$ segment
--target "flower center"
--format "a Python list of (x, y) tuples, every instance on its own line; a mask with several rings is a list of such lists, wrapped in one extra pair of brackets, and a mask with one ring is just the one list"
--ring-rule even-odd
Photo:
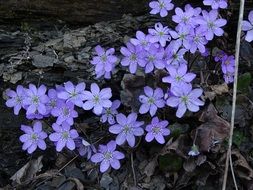
[(75, 91), (71, 93), (70, 94), (70, 95), (72, 98), (78, 95)]
[(34, 133), (31, 135), (31, 139), (34, 141), (38, 139), (37, 135)]
[(102, 55), (101, 58), (102, 61), (105, 62), (107, 61), (107, 56), (106, 55)]
[(148, 55), (148, 60), (149, 62), (153, 62), (155, 59), (155, 57), (151, 55), (149, 57)]
[(161, 37), (164, 35), (164, 32), (161, 31), (157, 34)]
[(180, 76), (176, 76), (176, 78), (175, 78), (177, 82), (181, 81), (182, 79), (182, 77)]
[(123, 131), (123, 132), (127, 134), (128, 133), (129, 133), (131, 129), (129, 125), (125, 125)]
[(108, 115), (106, 116), (111, 115), (111, 111), (110, 108), (107, 108), (106, 111), (106, 115)]
[(56, 106), (56, 100), (54, 99), (50, 101), (49, 105), (53, 108)]
[(165, 7), (164, 2), (159, 1), (159, 5), (161, 9)]
[(65, 131), (65, 132), (62, 133), (62, 138), (66, 140), (69, 138), (69, 133)]
[(188, 19), (185, 15), (182, 19), (185, 24), (188, 20)]
[(99, 96), (97, 95), (95, 95), (93, 100), (95, 104), (99, 103)]
[(188, 101), (188, 97), (186, 96), (182, 96), (181, 98), (184, 103), (187, 103)]
[(16, 102), (18, 103), (22, 103), (22, 98), (18, 96), (16, 98)]
[(213, 29), (215, 25), (213, 22), (208, 22), (208, 27), (211, 29)]
[(112, 157), (112, 153), (110, 152), (106, 152), (105, 154), (104, 152), (104, 157), (106, 160), (110, 160)]
[(154, 104), (155, 101), (153, 97), (150, 97), (148, 100), (149, 105), (150, 104)]
[(63, 108), (62, 112), (65, 117), (69, 116), (70, 112), (68, 108), (64, 107), (66, 108)]
[(161, 129), (160, 127), (153, 127), (152, 130), (153, 133), (156, 134), (160, 133)]
[(38, 96), (34, 96), (32, 99), (32, 101), (34, 104), (38, 104), (39, 102), (39, 97)]
[(132, 53), (134, 54), (131, 54), (130, 59), (132, 61), (136, 61), (137, 59), (137, 58), (136, 54)]

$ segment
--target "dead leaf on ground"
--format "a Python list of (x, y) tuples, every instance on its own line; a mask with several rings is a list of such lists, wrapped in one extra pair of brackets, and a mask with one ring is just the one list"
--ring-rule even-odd
[(20, 184), (25, 181), (33, 179), (38, 172), (40, 171), (43, 166), (42, 161), (43, 156), (41, 156), (36, 159), (36, 160), (34, 159), (30, 161), (26, 164), (11, 177), (10, 179), (19, 184)]
[(214, 85), (210, 86), (211, 90), (212, 91), (205, 91), (205, 99), (208, 99), (212, 101), (216, 96), (217, 95), (221, 95), (229, 92), (229, 89), (227, 84), (225, 83), (218, 85)]

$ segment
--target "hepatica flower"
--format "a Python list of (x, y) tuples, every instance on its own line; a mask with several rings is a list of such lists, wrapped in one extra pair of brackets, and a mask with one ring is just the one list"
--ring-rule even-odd
[(245, 19), (242, 23), (242, 30), (247, 32), (246, 35), (245, 40), (249, 42), (251, 42), (253, 39), (253, 11), (250, 11), (249, 15), (248, 16), (248, 20), (250, 21), (245, 21)]
[(147, 125), (146, 128), (147, 133), (145, 137), (145, 140), (148, 142), (150, 142), (155, 139), (158, 143), (162, 144), (166, 143), (165, 142), (164, 136), (168, 136), (170, 134), (170, 130), (167, 128), (166, 127), (168, 126), (169, 122), (165, 120), (163, 121), (159, 121), (158, 117), (154, 117), (151, 122), (151, 124)]
[(149, 73), (153, 71), (155, 69), (153, 68), (162, 69), (166, 66), (165, 65), (163, 58), (164, 54), (164, 49), (162, 47), (158, 48), (153, 43), (146, 52), (143, 51), (142, 57), (143, 56), (146, 63), (145, 68), (145, 73)]
[(235, 59), (233, 55), (230, 56), (226, 55), (224, 57), (223, 55), (222, 61), (222, 65), (221, 63), (223, 73), (228, 73), (226, 72), (234, 73), (235, 67)]
[(134, 38), (130, 39), (130, 42), (135, 46), (139, 46), (143, 48), (144, 49), (148, 49), (151, 43), (150, 42), (150, 37), (151, 37), (150, 35), (146, 35), (141, 31), (137, 31), (136, 34), (136, 38)]
[(124, 159), (125, 157), (125, 155), (123, 153), (116, 150), (116, 145), (115, 141), (111, 141), (106, 145), (99, 145), (98, 152), (91, 157), (91, 161), (95, 163), (100, 163), (100, 172), (104, 173), (106, 171), (110, 168), (110, 165), (113, 169), (117, 169), (116, 170), (120, 168), (120, 164), (119, 160)]
[(48, 96), (49, 100), (47, 104), (46, 105), (48, 114), (50, 113), (51, 115), (51, 111), (55, 108), (58, 107), (61, 101), (57, 96), (57, 91), (54, 89), (49, 89), (48, 92)]
[(176, 116), (179, 118), (181, 118), (183, 116), (187, 109), (193, 112), (195, 112), (199, 111), (199, 106), (203, 106), (204, 104), (205, 103), (198, 98), (202, 95), (203, 91), (202, 89), (193, 89), (192, 91), (192, 87), (190, 84), (179, 87), (175, 87), (171, 89), (172, 92), (174, 96), (168, 98), (166, 103), (167, 103), (168, 106), (175, 107), (177, 108)]
[(225, 26), (227, 22), (225, 19), (219, 19), (218, 16), (218, 11), (216, 10), (212, 10), (209, 12), (208, 12), (204, 10), (203, 9), (202, 14), (203, 16), (198, 18), (196, 21), (199, 25), (200, 23), (200, 30), (204, 32), (206, 39), (210, 41), (211, 40), (214, 38), (214, 35), (218, 36), (222, 36), (224, 32), (222, 28), (221, 27)]
[(192, 73), (187, 73), (187, 66), (186, 64), (182, 64), (177, 68), (176, 68), (172, 66), (168, 67), (169, 76), (163, 78), (162, 81), (166, 83), (170, 83), (172, 88), (176, 86), (181, 87), (183, 85), (190, 83), (196, 76), (196, 74)]
[(226, 83), (228, 84), (234, 82), (234, 72), (232, 73), (230, 72), (226, 72), (228, 73), (224, 73), (223, 77)]
[(74, 122), (73, 118), (77, 118), (78, 117), (78, 113), (74, 110), (74, 104), (71, 102), (67, 102), (61, 101), (58, 106), (54, 108), (51, 112), (54, 117), (57, 117), (57, 119), (56, 123), (59, 125), (60, 125), (65, 122), (69, 124), (67, 125), (73, 125), (74, 123)]
[(163, 48), (164, 47), (166, 46), (166, 42), (171, 40), (171, 38), (169, 34), (170, 29), (167, 26), (163, 27), (164, 26), (160, 23), (156, 23), (155, 25), (155, 29), (148, 29), (149, 34), (151, 35), (150, 40), (151, 43), (154, 43), (159, 42)]
[(85, 98), (86, 102), (83, 105), (83, 109), (85, 110), (89, 110), (93, 109), (93, 112), (97, 115), (98, 115), (102, 114), (103, 108), (109, 108), (112, 106), (112, 102), (109, 100), (112, 96), (112, 93), (110, 88), (105, 88), (101, 90), (100, 90), (99, 86), (95, 83), (92, 83), (91, 86), (91, 92), (89, 91), (85, 91)]
[(154, 90), (151, 88), (147, 86), (145, 88), (144, 86), (144, 91), (145, 95), (141, 95), (139, 96), (139, 100), (142, 104), (140, 107), (139, 111), (141, 114), (145, 114), (145, 113), (149, 112), (151, 116), (154, 116), (156, 114), (157, 108), (162, 108), (165, 106), (165, 102), (163, 98), (164, 96), (164, 94), (161, 88), (157, 88)]
[(44, 115), (47, 113), (46, 104), (49, 100), (48, 96), (46, 94), (47, 89), (46, 88), (44, 85), (42, 85), (37, 89), (35, 85), (31, 84), (29, 84), (29, 89), (26, 89), (26, 93), (27, 97), (24, 100), (24, 105), (27, 106), (27, 111), (26, 113), (27, 115), (34, 114), (37, 112), (42, 115)]
[(149, 3), (150, 8), (152, 8), (152, 11), (151, 9), (150, 14), (155, 14), (160, 13), (161, 18), (162, 17), (166, 17), (168, 15), (168, 11), (172, 10), (174, 8), (174, 4), (171, 3), (171, 0), (160, 0), (156, 1), (153, 1)]
[(17, 115), (18, 115), (20, 111), (23, 106), (23, 101), (25, 97), (25, 91), (23, 87), (24, 86), (18, 85), (16, 89), (16, 91), (11, 90), (7, 90), (6, 93), (6, 94), (9, 98), (6, 102), (6, 106), (9, 107), (13, 107), (14, 109), (14, 114)]
[(217, 62), (221, 61), (226, 54), (224, 51), (221, 50), (217, 51), (217, 52), (214, 58), (215, 62)]
[(139, 45), (135, 46), (131, 43), (130, 42), (125, 45), (128, 47), (121, 47), (120, 51), (124, 56), (122, 60), (121, 61), (121, 65), (124, 66), (129, 66), (129, 70), (132, 74), (136, 73), (138, 65), (142, 66), (143, 68), (145, 65), (145, 61), (141, 58), (140, 53), (142, 51), (142, 47)]
[(213, 10), (214, 9), (218, 9), (220, 8), (222, 9), (226, 9), (228, 5), (227, 2), (227, 0), (204, 0), (203, 3), (204, 5), (211, 6)]
[(190, 7), (188, 7), (188, 9), (184, 12), (181, 8), (177, 7), (175, 10), (176, 15), (174, 15), (172, 16), (172, 20), (176, 23), (177, 23), (182, 26), (186, 26), (188, 27), (189, 25), (193, 26), (194, 24), (192, 17), (194, 16), (195, 12), (194, 8)]
[(130, 147), (134, 147), (135, 143), (135, 136), (141, 136), (144, 134), (144, 130), (140, 127), (145, 123), (143, 122), (136, 121), (137, 119), (137, 115), (136, 113), (132, 113), (127, 116), (127, 117), (123, 114), (119, 113), (116, 117), (117, 124), (113, 125), (109, 128), (109, 131), (114, 134), (117, 134), (116, 140), (116, 144), (121, 145), (125, 143), (125, 141), (127, 141)]
[(80, 156), (84, 156), (89, 160), (93, 154), (97, 152), (95, 147), (82, 138), (80, 137), (76, 138), (75, 137), (74, 141), (77, 149), (80, 155)]
[(69, 82), (64, 83), (64, 91), (62, 91), (58, 92), (58, 98), (65, 100), (67, 102), (71, 102), (77, 106), (80, 107), (82, 107), (83, 103), (83, 101), (85, 98), (84, 91), (86, 86), (84, 82), (80, 83), (75, 86), (74, 86), (72, 82), (68, 81)]
[(189, 156), (198, 156), (200, 153), (197, 145), (193, 144), (193, 146), (192, 146), (190, 151), (188, 153)]
[(175, 46), (179, 46), (178, 47), (182, 46), (187, 49), (190, 49), (190, 45), (189, 36), (191, 35), (190, 32), (191, 31), (189, 27), (180, 25), (176, 27), (176, 31), (170, 31), (170, 34), (174, 40)]
[(95, 50), (97, 54), (98, 55), (92, 58), (94, 59), (90, 62), (97, 67), (94, 68), (97, 75), (97, 78), (99, 78), (104, 75), (104, 76), (106, 79), (110, 79), (111, 77), (111, 72), (113, 72), (115, 65), (117, 61), (117, 57), (113, 55), (115, 53), (115, 49), (113, 48), (109, 48), (111, 49), (106, 50), (99, 45), (95, 47)]
[(34, 152), (37, 148), (37, 147), (42, 150), (45, 150), (46, 148), (46, 144), (44, 140), (46, 137), (47, 139), (47, 134), (43, 131), (42, 130), (42, 126), (41, 122), (35, 122), (32, 129), (30, 126), (22, 125), (21, 126), (21, 130), (26, 133), (22, 135), (19, 138), (22, 143), (24, 143), (22, 147), (23, 150), (28, 150), (26, 151), (30, 154)]
[(79, 136), (76, 130), (75, 129), (71, 129), (70, 125), (68, 123), (64, 122), (61, 126), (55, 123), (52, 126), (55, 132), (49, 135), (49, 139), (54, 142), (56, 143), (56, 149), (58, 152), (62, 151), (62, 150), (65, 146), (70, 150), (74, 150), (76, 146), (75, 145), (74, 139), (75, 139)]
[(199, 51), (199, 52), (203, 54), (206, 50), (205, 46), (208, 42), (205, 37), (203, 33), (200, 29), (196, 28), (198, 29), (194, 29), (196, 30), (190, 34), (189, 39), (189, 49), (191, 53), (195, 53), (198, 49)]
[(100, 120), (102, 123), (106, 123), (104, 122), (108, 121), (108, 123), (112, 125), (115, 124), (115, 118), (114, 118), (118, 113), (117, 109), (118, 109), (121, 103), (119, 100), (115, 100), (112, 102), (112, 106), (109, 108), (103, 108), (102, 115)]

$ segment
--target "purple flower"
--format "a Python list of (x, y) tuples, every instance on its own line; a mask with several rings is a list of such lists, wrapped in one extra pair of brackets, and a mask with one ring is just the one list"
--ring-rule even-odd
[(168, 136), (170, 134), (170, 130), (167, 128), (166, 127), (168, 126), (169, 122), (165, 120), (163, 121), (159, 121), (158, 117), (154, 117), (151, 122), (152, 123), (146, 126), (147, 135), (146, 133), (145, 139), (147, 142), (151, 142), (154, 138), (158, 143), (162, 144), (166, 143), (165, 142), (164, 136)]
[(16, 92), (12, 90), (8, 90), (7, 89), (6, 94), (9, 98), (6, 102), (6, 106), (9, 107), (14, 107), (14, 114), (17, 115), (18, 115), (20, 111), (23, 106), (23, 101), (25, 97), (25, 91), (23, 87), (24, 86), (18, 85), (16, 89)]
[(46, 105), (47, 109), (47, 113), (50, 114), (48, 113), (52, 114), (51, 111), (55, 108), (59, 106), (60, 102), (62, 102), (57, 96), (57, 91), (54, 89), (49, 89), (48, 92), (49, 101), (48, 102)]
[(189, 42), (189, 49), (191, 53), (195, 53), (198, 49), (200, 53), (205, 53), (206, 49), (205, 46), (208, 42), (205, 37), (201, 30), (200, 29), (196, 29), (195, 32), (191, 33), (190, 37), (188, 38), (190, 39)]
[(180, 46), (177, 46), (179, 45), (175, 43), (175, 41), (169, 44), (165, 50), (166, 69), (168, 70), (169, 65), (170, 66), (179, 67), (180, 64), (187, 64), (187, 62), (184, 58), (184, 56), (187, 51), (185, 48), (180, 48)]
[(243, 21), (242, 24), (242, 30), (247, 32), (245, 39), (246, 41), (251, 42), (253, 39), (253, 11), (250, 11), (249, 15), (248, 16), (248, 20), (250, 21)]
[(228, 84), (234, 82), (234, 72), (232, 73), (230, 72), (226, 72), (228, 73), (224, 73), (223, 77), (226, 83)]
[(169, 75), (169, 76), (163, 78), (162, 81), (166, 83), (170, 83), (171, 85), (171, 87), (177, 86), (180, 87), (191, 82), (196, 76), (196, 74), (192, 73), (187, 73), (187, 65), (185, 64), (181, 64), (176, 70), (176, 68), (172, 66), (168, 67)]
[(29, 89), (26, 89), (26, 93), (27, 97), (25, 98), (23, 102), (26, 107), (27, 105), (27, 110), (26, 114), (28, 115), (33, 114), (37, 112), (42, 115), (44, 115), (47, 113), (46, 104), (49, 100), (48, 96), (46, 94), (47, 89), (46, 88), (44, 85), (42, 85), (37, 89), (35, 85), (31, 84), (29, 84)]
[(230, 56), (226, 55), (224, 57), (223, 55), (222, 61), (222, 65), (221, 63), (222, 68), (222, 72), (224, 73), (231, 72), (229, 73), (234, 73), (235, 67), (235, 59), (233, 55)]
[(192, 86), (190, 84), (179, 87), (173, 87), (171, 90), (174, 96), (168, 98), (167, 101), (167, 105), (173, 107), (177, 107), (176, 117), (180, 118), (183, 116), (187, 109), (193, 112), (195, 112), (199, 111), (199, 106), (203, 106), (204, 104), (205, 103), (198, 98), (202, 95), (203, 91), (202, 89), (196, 89), (192, 90)]
[(221, 50), (217, 51), (217, 52), (214, 58), (215, 62), (217, 62), (221, 61), (226, 54), (224, 51)]
[(121, 65), (124, 66), (129, 66), (129, 69), (130, 73), (134, 74), (136, 72), (138, 64), (139, 65), (143, 67), (145, 66), (145, 62), (140, 56), (140, 52), (142, 51), (142, 47), (138, 45), (136, 46), (135, 47), (132, 43), (128, 43), (126, 44), (127, 48), (125, 47), (121, 47), (120, 52), (125, 56), (121, 61)]
[(114, 118), (118, 113), (117, 109), (118, 109), (121, 103), (119, 100), (115, 100), (112, 102), (112, 106), (109, 108), (103, 108), (101, 119), (100, 121), (103, 123), (106, 123), (104, 122), (108, 121), (108, 123), (112, 125), (115, 124), (115, 118)]
[(144, 86), (144, 91), (145, 95), (141, 95), (139, 96), (139, 100), (142, 104), (140, 107), (139, 111), (141, 114), (145, 114), (145, 113), (149, 112), (151, 116), (154, 116), (156, 114), (157, 108), (162, 108), (165, 106), (165, 102), (163, 98), (164, 96), (164, 94), (161, 88), (157, 88), (154, 90), (148, 86), (146, 86), (145, 88)]
[(91, 62), (92, 64), (96, 66), (95, 69), (96, 75), (97, 73), (97, 78), (99, 78), (104, 75), (104, 76), (106, 79), (110, 79), (111, 77), (111, 72), (113, 72), (115, 65), (117, 61), (118, 60), (116, 56), (112, 55), (115, 53), (115, 49), (113, 48), (111, 48), (105, 51), (106, 50), (99, 45), (95, 47), (95, 50), (98, 56), (93, 57), (93, 59)]
[(83, 103), (83, 99), (84, 101), (85, 99), (84, 91), (86, 86), (85, 83), (80, 83), (75, 86), (74, 86), (72, 82), (68, 81), (69, 82), (64, 83), (64, 91), (60, 91), (58, 94), (58, 98), (65, 100), (67, 102), (71, 102), (77, 106), (80, 107), (82, 107)]
[(152, 8), (152, 11), (151, 9), (150, 14), (155, 14), (160, 13), (161, 18), (162, 17), (166, 17), (168, 15), (168, 11), (172, 10), (174, 8), (174, 4), (171, 3), (171, 0), (160, 0), (156, 1), (153, 1), (149, 3), (150, 8)]
[(119, 160), (124, 159), (125, 157), (125, 156), (122, 152), (116, 151), (116, 145), (115, 141), (111, 141), (106, 145), (99, 145), (98, 153), (94, 154), (91, 158), (91, 161), (95, 163), (97, 163), (101, 162), (100, 167), (100, 172), (102, 172), (102, 173), (108, 170), (110, 166), (116, 170), (120, 168), (120, 164)]
[(44, 140), (46, 137), (47, 139), (47, 134), (43, 131), (42, 130), (42, 126), (41, 122), (35, 122), (32, 129), (30, 126), (22, 125), (21, 126), (21, 130), (25, 132), (25, 134), (21, 135), (19, 139), (22, 143), (24, 143), (22, 147), (23, 150), (28, 150), (26, 151), (30, 154), (34, 152), (37, 148), (38, 146), (41, 150), (45, 150), (46, 148), (46, 144)]
[(218, 16), (218, 11), (216, 10), (212, 10), (209, 12), (208, 12), (204, 10), (203, 9), (202, 14), (203, 16), (196, 20), (197, 23), (200, 24), (200, 29), (204, 34), (207, 40), (211, 41), (214, 37), (214, 35), (218, 36), (222, 36), (224, 32), (222, 28), (221, 27), (226, 25), (227, 21), (224, 19), (219, 19)]
[(105, 108), (109, 108), (112, 106), (112, 102), (109, 100), (112, 96), (112, 93), (110, 88), (105, 88), (101, 90), (100, 90), (99, 86), (95, 83), (92, 83), (91, 86), (91, 92), (89, 91), (85, 91), (85, 100), (87, 100), (83, 105), (83, 109), (85, 110), (89, 110), (93, 109), (93, 111), (96, 115), (100, 115), (102, 112), (104, 107)]
[(74, 139), (78, 137), (79, 136), (76, 130), (74, 129), (70, 129), (70, 125), (68, 123), (64, 122), (63, 122), (61, 126), (55, 123), (52, 126), (55, 132), (49, 135), (49, 139), (54, 142), (56, 143), (56, 149), (58, 152), (62, 151), (62, 150), (65, 146), (70, 150), (74, 150), (76, 146), (75, 145)]
[(150, 42), (150, 37), (151, 37), (150, 35), (146, 35), (141, 31), (137, 31), (136, 34), (136, 38), (134, 38), (130, 39), (130, 42), (135, 46), (140, 46), (144, 49), (148, 49), (151, 43)]
[(190, 46), (189, 36), (192, 35), (191, 32), (190, 28), (186, 26), (184, 26), (180, 25), (176, 27), (176, 31), (170, 31), (170, 34), (174, 40), (175, 46), (178, 46), (179, 47), (183, 45), (184, 48), (189, 49), (190, 49), (191, 45)]
[(73, 118), (77, 118), (78, 117), (78, 113), (74, 110), (74, 104), (71, 102), (67, 102), (61, 101), (58, 106), (54, 108), (51, 112), (54, 117), (57, 117), (57, 119), (56, 123), (59, 125), (60, 125), (65, 122), (69, 125), (73, 125), (74, 123), (74, 122)]
[(211, 6), (213, 10), (214, 9), (218, 9), (220, 8), (222, 9), (226, 9), (228, 5), (227, 2), (227, 0), (204, 0), (203, 3), (203, 4), (207, 6)]
[(85, 157), (89, 160), (93, 154), (94, 153), (96, 153), (97, 152), (95, 147), (82, 138), (80, 137), (76, 138), (75, 137), (74, 141), (77, 149), (81, 157), (82, 156), (87, 156)]
[(140, 127), (145, 123), (143, 122), (136, 121), (137, 119), (137, 115), (136, 113), (132, 113), (127, 116), (127, 117), (123, 114), (119, 113), (121, 114), (116, 115), (116, 118), (117, 124), (114, 125), (109, 128), (109, 131), (114, 134), (118, 134), (116, 138), (116, 143), (119, 145), (121, 145), (125, 143), (125, 141), (127, 141), (129, 145), (129, 146), (134, 147), (135, 143), (135, 136), (142, 136), (144, 132), (144, 130)]
[(192, 17), (194, 16), (195, 12), (194, 8), (190, 7), (187, 8), (187, 10), (185, 10), (185, 12), (180, 8), (177, 7), (175, 10), (176, 15), (174, 15), (172, 16), (172, 20), (176, 23), (177, 23), (182, 26), (187, 26), (187, 28), (190, 24), (190, 26), (194, 26), (194, 23)]
[(159, 48), (152, 44), (147, 51), (146, 51), (141, 54), (143, 57), (146, 63), (145, 68), (145, 73), (149, 73), (153, 71), (155, 69), (153, 68), (162, 69), (166, 66), (165, 65), (163, 58), (164, 54), (164, 49), (161, 47)]
[(156, 23), (155, 25), (155, 29), (148, 29), (149, 34), (151, 35), (150, 40), (151, 43), (154, 43), (159, 42), (163, 48), (164, 47), (166, 46), (166, 42), (171, 40), (171, 38), (169, 34), (170, 29), (167, 26), (163, 27), (164, 26), (160, 23)]

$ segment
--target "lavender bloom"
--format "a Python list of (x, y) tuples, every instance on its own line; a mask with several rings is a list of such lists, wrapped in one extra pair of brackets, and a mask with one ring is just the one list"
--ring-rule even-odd
[(224, 73), (223, 77), (225, 81), (227, 84), (235, 82), (234, 81), (234, 71), (233, 73), (227, 72), (228, 73)]
[[(190, 12), (192, 8), (194, 11), (194, 15), (195, 17), (199, 16), (202, 10), (200, 7), (194, 8), (189, 4), (186, 4), (184, 10), (185, 8), (185, 12)], [(191, 21), (195, 24), (196, 24), (194, 21), (194, 20)]]
[(140, 52), (142, 51), (142, 47), (138, 45), (136, 46), (130, 43), (128, 43), (126, 44), (127, 48), (125, 47), (121, 47), (120, 52), (125, 56), (121, 61), (121, 65), (124, 66), (129, 66), (129, 70), (132, 74), (136, 72), (138, 64), (139, 65), (142, 67), (146, 66), (145, 65), (145, 61), (140, 57)]
[(196, 76), (196, 74), (192, 73), (187, 73), (187, 66), (186, 64), (182, 64), (176, 69), (175, 67), (171, 66), (168, 68), (169, 74), (169, 76), (163, 78), (162, 81), (166, 83), (170, 83), (172, 88), (176, 86), (180, 87), (191, 82)]
[(114, 125), (109, 128), (109, 131), (114, 134), (118, 134), (116, 138), (116, 142), (118, 145), (122, 145), (126, 141), (128, 142), (129, 146), (134, 147), (135, 143), (135, 136), (142, 136), (144, 132), (144, 130), (140, 127), (145, 123), (143, 122), (136, 121), (137, 119), (137, 115), (136, 113), (132, 113), (127, 116), (129, 117), (127, 117), (123, 114), (119, 113), (121, 114), (116, 115), (116, 118), (117, 124)]
[(245, 19), (242, 23), (242, 30), (247, 32), (245, 39), (245, 40), (249, 42), (253, 41), (253, 11), (250, 11), (249, 15), (248, 16), (248, 20), (250, 21), (245, 21)]
[(97, 75), (97, 78), (99, 78), (103, 76), (103, 74), (106, 79), (110, 79), (111, 77), (111, 72), (113, 72), (115, 65), (117, 61), (118, 60), (116, 56), (112, 55), (115, 53), (115, 49), (113, 48), (111, 48), (105, 51), (106, 50), (99, 45), (95, 47), (95, 50), (97, 54), (97, 56), (93, 57), (93, 59), (91, 62), (91, 64), (95, 65), (95, 71)]
[(154, 90), (148, 86), (146, 86), (145, 88), (144, 86), (144, 91), (145, 95), (141, 95), (139, 96), (139, 100), (142, 104), (140, 107), (139, 111), (141, 114), (145, 114), (145, 113), (149, 112), (151, 116), (154, 116), (156, 114), (157, 108), (162, 108), (165, 106), (165, 102), (163, 98), (164, 96), (164, 94), (161, 88), (157, 88)]
[(154, 43), (159, 42), (163, 48), (164, 47), (166, 46), (166, 42), (171, 40), (171, 38), (169, 34), (170, 29), (167, 26), (163, 27), (164, 26), (160, 23), (156, 23), (155, 25), (155, 29), (148, 29), (149, 34), (151, 35), (150, 40), (151, 43)]
[(70, 129), (70, 125), (68, 123), (64, 122), (63, 122), (61, 126), (55, 123), (52, 126), (55, 132), (49, 135), (49, 139), (52, 141), (56, 143), (56, 149), (58, 152), (62, 151), (62, 150), (65, 146), (70, 150), (74, 150), (76, 146), (75, 145), (74, 139), (79, 137), (77, 136), (79, 136), (76, 130), (74, 129)]
[(226, 54), (224, 51), (220, 50), (219, 52), (218, 50), (214, 58), (215, 62), (217, 62), (221, 61)]
[(60, 102), (63, 102), (59, 99), (58, 99), (57, 95), (57, 91), (54, 89), (49, 89), (48, 92), (49, 101), (48, 102), (46, 105), (47, 109), (47, 113), (50, 114), (48, 113), (52, 114), (51, 111), (55, 108), (59, 106)]
[(26, 151), (30, 154), (34, 152), (37, 148), (38, 146), (41, 150), (45, 150), (46, 148), (46, 144), (44, 140), (46, 137), (47, 139), (47, 134), (43, 131), (42, 130), (42, 126), (41, 122), (36, 122), (33, 126), (33, 128), (29, 127), (31, 126), (21, 125), (21, 130), (25, 132), (25, 134), (21, 135), (19, 139), (22, 143), (24, 143), (22, 147), (23, 150), (28, 150)]
[(174, 4), (171, 3), (171, 0), (160, 0), (156, 1), (153, 1), (149, 3), (150, 8), (152, 8), (152, 11), (151, 9), (150, 14), (155, 14), (160, 13), (161, 18), (162, 17), (166, 17), (168, 15), (168, 11), (172, 10), (174, 8)]
[(108, 123), (112, 125), (115, 124), (115, 118), (114, 118), (118, 113), (117, 109), (118, 109), (121, 103), (119, 100), (115, 100), (112, 102), (112, 106), (109, 108), (103, 108), (101, 119), (100, 121), (103, 123), (106, 123), (104, 122), (108, 121)]
[(204, 0), (203, 3), (203, 4), (207, 6), (211, 6), (213, 10), (214, 9), (218, 9), (220, 8), (222, 9), (226, 9), (228, 5), (227, 2), (227, 0)]
[(226, 55), (224, 57), (223, 55), (221, 67), (222, 67), (222, 72), (224, 73), (231, 72), (229, 73), (234, 73), (235, 67), (235, 59), (233, 55), (230, 56)]
[(154, 117), (151, 122), (152, 123), (146, 126), (147, 135), (146, 133), (145, 139), (147, 142), (151, 142), (154, 138), (158, 143), (162, 144), (166, 143), (165, 142), (164, 136), (168, 136), (170, 134), (170, 130), (167, 128), (166, 127), (168, 126), (169, 122), (165, 120), (163, 121), (159, 121), (158, 117)]
[(180, 118), (183, 116), (187, 109), (193, 112), (195, 112), (199, 111), (199, 106), (203, 106), (204, 104), (205, 103), (198, 98), (202, 95), (203, 91), (202, 89), (196, 89), (192, 90), (192, 86), (189, 84), (190, 85), (185, 85), (179, 88), (180, 87), (175, 87), (171, 89), (172, 92), (174, 96), (168, 98), (167, 101), (167, 105), (173, 107), (177, 107), (176, 117)]
[(95, 83), (92, 83), (91, 86), (91, 92), (87, 91), (83, 92), (85, 93), (85, 100), (87, 100), (83, 105), (83, 109), (85, 110), (89, 110), (93, 109), (93, 111), (96, 115), (100, 115), (102, 112), (104, 107), (105, 108), (109, 108), (112, 106), (112, 102), (109, 100), (112, 96), (111, 89), (109, 88), (105, 88), (101, 90), (100, 90), (99, 86)]
[(37, 89), (35, 85), (31, 84), (29, 84), (29, 89), (26, 89), (26, 92), (27, 98), (24, 99), (23, 102), (26, 107), (27, 105), (27, 110), (26, 114), (28, 115), (33, 114), (37, 112), (42, 115), (45, 115), (47, 111), (46, 106), (46, 104), (49, 100), (48, 96), (46, 94), (47, 89), (46, 88), (44, 85), (42, 85)]
[(78, 117), (78, 113), (74, 110), (74, 104), (71, 102), (67, 102), (61, 101), (58, 106), (53, 109), (52, 110), (51, 112), (54, 117), (57, 117), (57, 119), (56, 123), (59, 125), (60, 125), (65, 122), (70, 126), (74, 124), (74, 122), (73, 118), (77, 118)]
[(75, 138), (74, 141), (77, 149), (81, 157), (82, 156), (87, 156), (85, 157), (89, 160), (93, 154), (94, 153), (96, 153), (97, 152), (95, 147), (83, 139), (84, 138), (79, 137), (77, 138)]
[(145, 72), (145, 73), (149, 73), (153, 71), (155, 69), (153, 68), (162, 69), (166, 66), (165, 65), (163, 58), (164, 54), (164, 49), (162, 47), (158, 48), (153, 43), (148, 50), (144, 52), (144, 50), (141, 55), (144, 59), (146, 61)]
[(189, 49), (191, 53), (195, 53), (198, 49), (200, 53), (205, 53), (206, 49), (205, 46), (208, 42), (204, 36), (204, 35), (201, 30), (197, 29), (196, 28), (195, 32), (191, 33), (190, 39), (189, 42)]
[(91, 158), (91, 161), (95, 163), (97, 163), (101, 162), (100, 167), (100, 172), (102, 172), (102, 173), (108, 170), (110, 166), (116, 170), (120, 168), (120, 164), (119, 160), (120, 160), (126, 157), (125, 156), (122, 152), (116, 151), (116, 145), (115, 141), (111, 141), (106, 145), (99, 145), (98, 153), (94, 154)]
[(178, 25), (176, 28), (176, 31), (170, 31), (170, 35), (171, 35), (174, 40), (175, 38), (174, 44), (175, 42), (176, 46), (180, 46), (179, 47), (183, 45), (184, 48), (189, 49), (190, 49), (191, 45), (190, 46), (189, 36), (193, 34), (189, 33), (192, 31), (189, 27), (185, 26)]
[(6, 102), (6, 106), (9, 107), (14, 107), (14, 114), (17, 115), (18, 115), (20, 111), (23, 106), (23, 101), (25, 97), (24, 92), (25, 94), (25, 91), (23, 87), (24, 86), (18, 85), (16, 89), (16, 92), (12, 90), (8, 90), (7, 89), (6, 94), (9, 98)]
[(196, 20), (197, 23), (200, 24), (200, 29), (204, 34), (207, 40), (211, 41), (214, 37), (214, 35), (218, 36), (222, 36), (224, 32), (220, 27), (225, 26), (227, 22), (225, 19), (218, 19), (218, 11), (216, 10), (212, 10), (209, 12), (208, 12), (204, 10), (203, 9), (202, 14), (203, 16)]
[(85, 83), (79, 83), (78, 85), (74, 86), (72, 82), (68, 81), (69, 82), (64, 83), (64, 89), (66, 90), (58, 92), (58, 98), (65, 100), (67, 102), (71, 102), (77, 106), (80, 107), (82, 107), (83, 103), (83, 99), (84, 101), (85, 99), (84, 91), (86, 86)]
[(151, 43), (150, 42), (150, 37), (151, 37), (150, 35), (146, 35), (141, 31), (137, 31), (136, 34), (136, 38), (134, 38), (130, 39), (130, 41), (133, 45), (142, 47), (143, 49), (147, 50), (149, 47)]
[(185, 9), (185, 12), (180, 8), (177, 7), (175, 10), (176, 15), (174, 15), (172, 16), (172, 20), (176, 23), (177, 23), (182, 26), (186, 26), (189, 27), (189, 25), (192, 26), (194, 26), (194, 23), (192, 17), (194, 16), (195, 12), (194, 8), (188, 6), (187, 9), (186, 11)]
[(175, 67), (177, 67), (181, 64), (187, 64), (187, 62), (184, 58), (184, 56), (187, 51), (186, 49), (182, 48), (180, 50), (180, 46), (177, 46), (179, 45), (175, 43), (175, 41), (169, 44), (165, 50), (166, 69), (168, 70), (170, 68), (167, 68), (171, 65)]

